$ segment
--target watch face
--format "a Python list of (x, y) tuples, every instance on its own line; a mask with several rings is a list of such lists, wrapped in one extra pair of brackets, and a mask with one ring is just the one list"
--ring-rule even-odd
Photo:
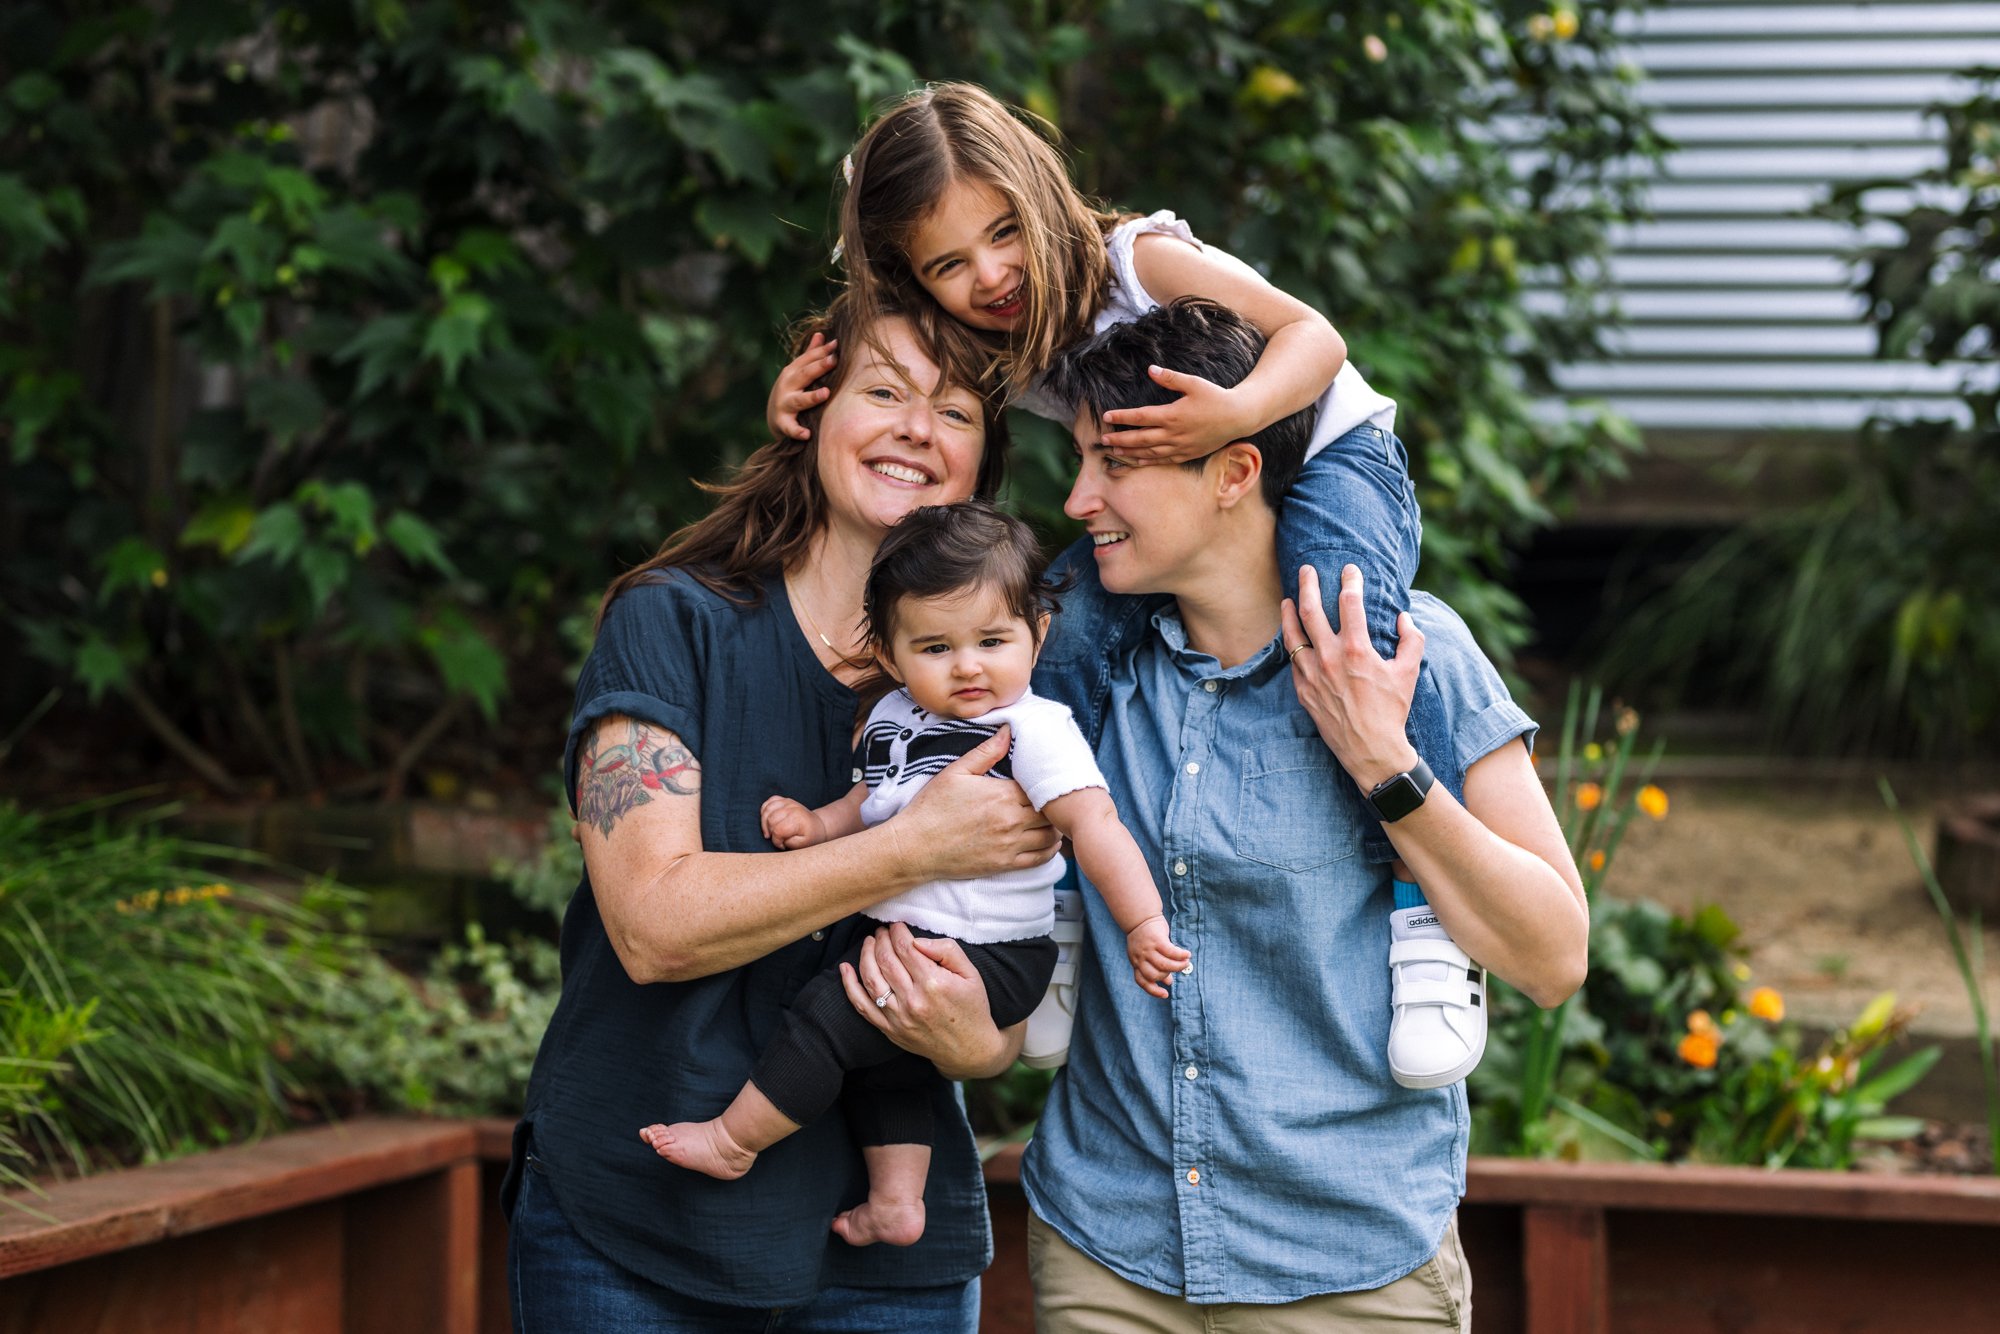
[(1426, 795), (1409, 774), (1399, 774), (1371, 793), (1369, 800), (1381, 821), (1393, 822), (1408, 814), (1422, 804)]

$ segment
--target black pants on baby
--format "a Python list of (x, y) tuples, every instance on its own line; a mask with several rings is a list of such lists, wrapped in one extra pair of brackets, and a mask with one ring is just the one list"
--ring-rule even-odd
[[(932, 1143), (930, 1081), (937, 1076), (932, 1063), (895, 1045), (851, 1006), (836, 965), (813, 978), (790, 1004), (779, 1032), (752, 1070), (750, 1080), (788, 1119), (805, 1126), (840, 1101), (857, 1144)], [(959, 943), (985, 985), (993, 1021), (1001, 1029), (1023, 1021), (1043, 999), (1057, 960), (1057, 946), (1051, 936), (983, 944)], [(856, 966), (868, 933), (861, 933), (841, 960)], [(940, 934), (911, 928), (917, 936), (936, 939)]]

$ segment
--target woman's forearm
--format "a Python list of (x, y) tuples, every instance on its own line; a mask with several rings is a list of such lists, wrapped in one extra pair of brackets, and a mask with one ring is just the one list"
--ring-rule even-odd
[(621, 886), (621, 897), (631, 897), (626, 910), (604, 920), (615, 950), (637, 982), (678, 981), (707, 976), (746, 964), (851, 914), (912, 887), (929, 877), (918, 870), (893, 822), (796, 851), (751, 854), (697, 851), (667, 860), (639, 882)]

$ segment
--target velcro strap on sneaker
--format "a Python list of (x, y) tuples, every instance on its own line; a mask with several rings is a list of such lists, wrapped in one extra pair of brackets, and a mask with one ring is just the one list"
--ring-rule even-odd
[(1426, 962), (1446, 963), (1462, 969), (1473, 965), (1472, 959), (1450, 939), (1418, 938), (1396, 941), (1391, 945), (1390, 962), (1392, 966), (1403, 963)]
[(1436, 981), (1407, 979), (1399, 976), (1394, 983), (1391, 1003), (1396, 1006), (1407, 1006), (1436, 1004), (1471, 1009), (1473, 992), (1463, 979)]

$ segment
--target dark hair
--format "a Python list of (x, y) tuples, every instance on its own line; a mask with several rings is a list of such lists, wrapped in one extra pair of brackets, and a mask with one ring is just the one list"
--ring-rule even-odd
[(863, 605), (871, 640), (886, 652), (894, 636), (896, 607), (903, 599), (943, 597), (985, 587), (998, 588), (1010, 611), (1024, 620), (1039, 643), (1041, 614), (1058, 610), (1059, 584), (1044, 577), (1040, 544), (1026, 523), (983, 500), (975, 499), (951, 505), (919, 507), (901, 520), (878, 547), (865, 585)]
[[(760, 601), (762, 578), (801, 559), (828, 519), (816, 461), (823, 402), (798, 414), (800, 422), (813, 432), (809, 439), (781, 439), (758, 448), (726, 481), (696, 484), (719, 499), (707, 515), (673, 532), (652, 557), (613, 580), (599, 605), (599, 623), (615, 597), (667, 567), (682, 567), (712, 591), (745, 605)], [(819, 315), (807, 318), (794, 330), (792, 356), (798, 356), (815, 332), (840, 342), (842, 352), (835, 365), (817, 384), (838, 391), (849, 371), (864, 361), (859, 351), (865, 343), (889, 360), (874, 326), (883, 317), (905, 319), (947, 384), (971, 389), (981, 397), (985, 442), (973, 492), (985, 498), (996, 494), (1003, 479), (1008, 436), (1001, 401), (990, 382), (991, 348), (928, 302), (905, 311), (892, 305), (872, 307), (850, 292), (843, 292)]]
[[(1147, 368), (1155, 365), (1192, 374), (1226, 388), (1239, 384), (1253, 371), (1268, 341), (1252, 322), (1221, 304), (1199, 297), (1183, 297), (1127, 323), (1115, 325), (1062, 351), (1047, 371), (1046, 390), (1075, 410), (1087, 406), (1096, 417), (1109, 410), (1165, 404), (1181, 396), (1152, 380)], [(1260, 489), (1264, 500), (1274, 511), (1303, 464), (1315, 420), (1315, 407), (1306, 407), (1244, 438), (1262, 454)], [(1211, 455), (1187, 462), (1188, 469), (1201, 472)]]

